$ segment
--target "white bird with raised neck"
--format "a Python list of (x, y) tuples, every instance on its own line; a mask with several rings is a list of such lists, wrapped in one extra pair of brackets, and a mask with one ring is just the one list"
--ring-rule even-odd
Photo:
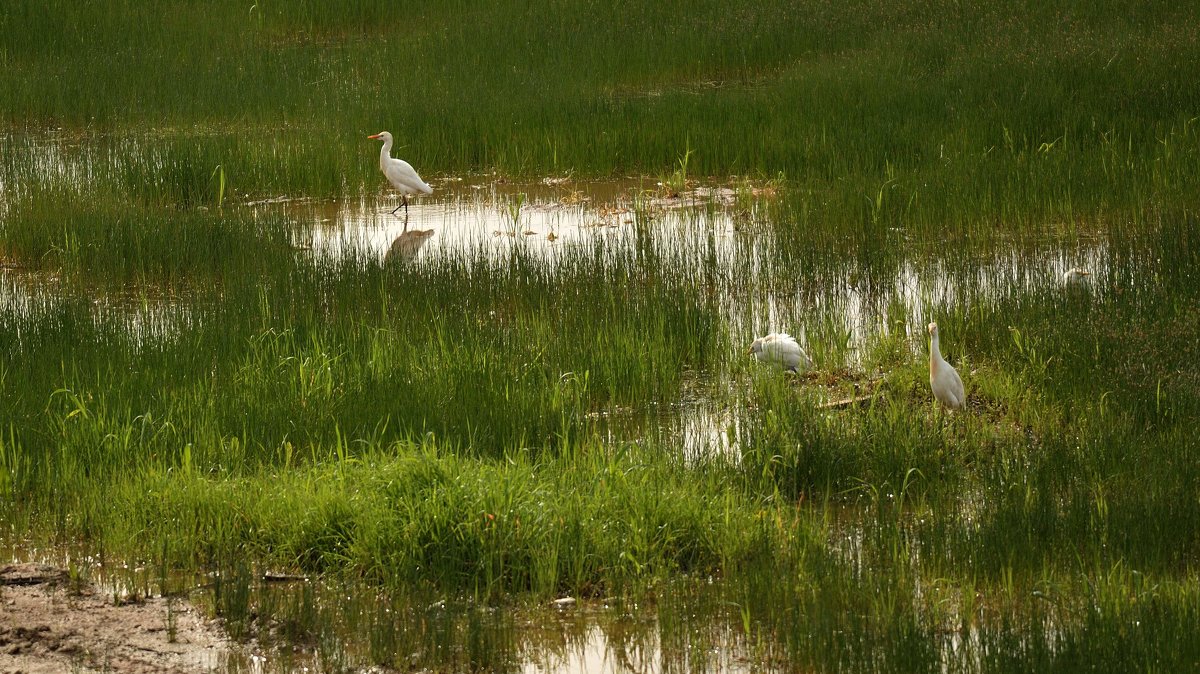
[(383, 144), (380, 153), (380, 168), (390, 183), (402, 195), (402, 204), (391, 211), (393, 215), (403, 206), (406, 214), (406, 227), (408, 212), (408, 195), (428, 194), (432, 193), (432, 187), (422, 180), (411, 164), (403, 160), (391, 157), (390, 153), (393, 146), (393, 137), (387, 130), (367, 137), (367, 138), (382, 140)]
[(752, 354), (761, 362), (777, 364), (784, 369), (799, 372), (801, 368), (806, 369), (812, 368), (813, 362), (796, 340), (786, 333), (771, 333), (752, 342), (748, 353)]
[(935, 321), (928, 324), (928, 332), (930, 336), (930, 349), (929, 364), (931, 388), (936, 399), (948, 409), (956, 410), (962, 408), (966, 400), (963, 382), (957, 371), (942, 356), (940, 351), (938, 326)]

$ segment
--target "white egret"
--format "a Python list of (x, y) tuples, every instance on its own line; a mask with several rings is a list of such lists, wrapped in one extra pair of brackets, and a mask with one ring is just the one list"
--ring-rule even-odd
[(796, 340), (786, 333), (772, 333), (753, 341), (748, 352), (752, 354), (761, 362), (777, 364), (784, 369), (799, 372), (801, 368), (806, 369), (812, 368), (813, 362)]
[(943, 358), (940, 351), (938, 327), (935, 321), (928, 324), (928, 332), (930, 336), (930, 352), (929, 363), (931, 388), (936, 399), (946, 407), (953, 410), (961, 409), (966, 400), (963, 382), (957, 371)]
[(371, 139), (381, 139), (383, 143), (380, 154), (380, 168), (390, 183), (402, 195), (402, 204), (391, 212), (394, 216), (401, 206), (405, 207), (406, 219), (408, 215), (408, 195), (428, 194), (432, 193), (432, 187), (422, 180), (413, 167), (406, 161), (391, 157), (390, 153), (393, 145), (393, 137), (387, 130), (367, 137)]

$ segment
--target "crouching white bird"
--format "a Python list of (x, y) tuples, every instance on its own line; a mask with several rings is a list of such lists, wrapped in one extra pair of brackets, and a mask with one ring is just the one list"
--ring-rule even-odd
[(813, 366), (813, 362), (796, 340), (786, 333), (772, 333), (753, 341), (748, 352), (752, 354), (761, 362), (777, 364), (784, 369), (798, 372), (802, 369), (808, 369)]
[(940, 351), (938, 325), (932, 321), (928, 326), (928, 332), (930, 336), (930, 349), (929, 364), (931, 388), (936, 399), (943, 405), (949, 409), (956, 410), (962, 408), (966, 400), (963, 382), (957, 371), (943, 358)]
[(406, 161), (391, 157), (390, 153), (393, 145), (393, 137), (387, 130), (367, 137), (371, 139), (381, 139), (383, 143), (380, 154), (380, 168), (390, 183), (402, 195), (402, 204), (391, 211), (393, 215), (403, 206), (408, 217), (408, 195), (428, 194), (432, 193), (432, 187), (422, 180), (413, 167)]

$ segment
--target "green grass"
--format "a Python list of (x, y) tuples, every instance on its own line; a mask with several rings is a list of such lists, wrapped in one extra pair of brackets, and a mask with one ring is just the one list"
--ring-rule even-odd
[(526, 6), (520, 3), (451, 3), (413, 13), (384, 3), (359, 3), (354, 10), (293, 4), (173, 3), (171, 9), (17, 2), (0, 13), (3, 123), (24, 138), (61, 125), (63, 136), (101, 140), (100, 151), (135, 166), (134, 186), (152, 183), (164, 163), (207, 177), (220, 163), (234, 192), (328, 195), (377, 186), (367, 135), (387, 126), (399, 138), (398, 152), (432, 175), (496, 168), (508, 173), (603, 175), (662, 172), (690, 147), (689, 169), (694, 175), (783, 174), (821, 191), (848, 191), (858, 211), (885, 186), (899, 208), (910, 201), (935, 213), (958, 202), (958, 212), (994, 222), (1049, 209), (1055, 216), (1153, 199), (1158, 188), (1188, 200), (1188, 182), (1149, 168), (1159, 151), (1196, 159), (1188, 125), (1198, 112), (1192, 83), (1200, 74), (1190, 55), (1196, 8), (1159, 3), (1131, 8), (1116, 2), (1094, 3), (1086, 12), (1062, 3), (1010, 3), (990, 8), (865, 1), (838, 8), (818, 4), (770, 3), (732, 9), (721, 3)]
[[(168, 6), (11, 2), (0, 13), (0, 498), (4, 545), (129, 568), (127, 582), (154, 586), (212, 571), (218, 580), (204, 598), (235, 637), (306, 646), (330, 672), (358, 664), (514, 671), (528, 654), (570, 650), (588, 631), (540, 634), (538, 605), (563, 593), (606, 603), (600, 619), (613, 649), (643, 650), (654, 637), (675, 670), (720, 669), (711, 647), (763, 669), (791, 671), (1180, 670), (1195, 666), (1200, 464), (1192, 428), (1200, 412), (1199, 143), (1195, 8), (1177, 3), (1006, 3), (985, 8), (933, 3), (442, 4), (416, 9), (388, 3), (172, 3)], [(369, 135), (386, 127), (445, 199), (455, 195), (451, 174), (662, 176), (678, 190), (692, 179), (742, 188), (726, 233), (656, 212), (641, 192), (630, 196), (640, 224), (629, 237), (560, 249), (554, 262), (525, 248), (428, 251), (411, 264), (385, 265), (366, 253), (317, 258), (298, 248), (308, 226), (283, 209), (246, 207), (247, 200), (278, 195), (373, 202), (383, 187)], [(757, 367), (744, 353), (748, 337), (771, 327), (803, 336), (821, 372), (797, 378)], [(929, 396), (924, 325), (937, 319), (947, 353), (967, 381), (971, 409), (947, 416)], [(698, 410), (715, 410), (730, 450), (699, 452), (681, 434)], [(1050, 262), (1086, 259), (1100, 260), (1086, 289), (1065, 288)], [(320, 580), (300, 590), (274, 589), (253, 579), (266, 568), (304, 572)], [(857, 385), (882, 395), (856, 409), (822, 409)], [(745, 187), (770, 183), (777, 195), (756, 201)], [(675, 228), (693, 232), (686, 247), (668, 243)]]

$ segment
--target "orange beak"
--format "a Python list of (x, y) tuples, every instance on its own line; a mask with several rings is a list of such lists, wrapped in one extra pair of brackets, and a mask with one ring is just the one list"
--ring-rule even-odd
[(380, 134), (374, 134), (376, 135), (371, 135), (367, 137), (370, 139), (378, 139), (380, 136)]

